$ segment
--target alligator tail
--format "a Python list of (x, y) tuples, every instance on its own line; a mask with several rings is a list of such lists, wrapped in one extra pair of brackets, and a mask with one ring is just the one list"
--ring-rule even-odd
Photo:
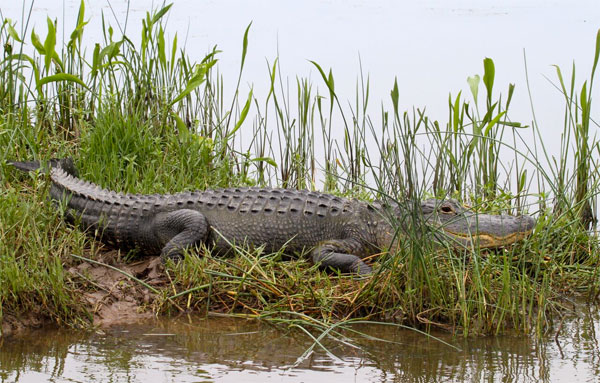
[[(78, 173), (73, 161), (72, 158), (66, 158), (62, 159), (51, 159), (47, 162), (48, 168), (61, 168), (71, 175), (77, 177)], [(9, 164), (13, 166), (17, 169), (21, 171), (26, 172), (34, 171), (41, 168), (45, 168), (46, 164), (42, 163), (39, 161), (10, 161)]]

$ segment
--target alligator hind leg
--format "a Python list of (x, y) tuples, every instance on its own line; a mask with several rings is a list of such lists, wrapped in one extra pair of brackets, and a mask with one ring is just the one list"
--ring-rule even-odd
[(356, 273), (363, 275), (372, 273), (371, 267), (366, 264), (361, 258), (353, 254), (359, 254), (363, 252), (363, 247), (358, 241), (351, 239), (343, 240), (331, 240), (320, 243), (311, 253), (312, 258), (314, 263), (319, 265), (322, 268), (330, 268), (338, 269), (342, 272)]
[(155, 236), (159, 238), (164, 245), (161, 252), (161, 257), (164, 263), (169, 258), (175, 261), (182, 259), (186, 248), (202, 243), (207, 239), (208, 233), (208, 224), (204, 215), (197, 211), (188, 209), (182, 209), (166, 213), (159, 214), (153, 221), (153, 227)]

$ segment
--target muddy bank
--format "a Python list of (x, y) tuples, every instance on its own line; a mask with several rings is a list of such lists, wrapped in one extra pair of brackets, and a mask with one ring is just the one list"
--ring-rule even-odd
[(29, 311), (28, 312), (17, 315), (10, 313), (5, 313), (3, 316), (1, 326), (1, 333), (0, 337), (6, 337), (20, 334), (28, 330), (41, 327), (51, 323), (49, 318), (40, 311), (36, 312)]
[[(123, 271), (122, 273), (106, 266), (84, 261), (72, 266), (67, 266), (66, 270), (74, 282), (80, 299), (80, 303), (91, 315), (93, 319), (92, 326), (106, 327), (117, 324), (131, 324), (154, 317), (156, 294), (138, 282), (128, 277), (125, 273), (129, 274), (158, 289), (168, 284), (168, 279), (159, 257), (144, 257), (138, 260), (127, 263), (121, 261), (117, 251), (109, 251), (100, 253), (95, 261), (108, 265)], [(10, 313), (4, 313), (1, 326), (2, 336), (16, 335), (30, 329), (52, 324), (52, 320), (44, 311), (42, 306), (40, 309), (18, 314)]]
[(68, 269), (69, 273), (81, 282), (82, 286), (81, 291), (82, 301), (93, 316), (93, 326), (107, 326), (118, 324), (131, 323), (153, 317), (153, 303), (156, 295), (146, 287), (128, 277), (125, 273), (129, 274), (143, 281), (153, 287), (160, 287), (167, 284), (168, 280), (159, 257), (146, 257), (130, 263), (120, 262), (117, 251), (110, 251), (103, 254), (95, 261), (118, 268), (121, 272), (105, 266), (85, 261)]

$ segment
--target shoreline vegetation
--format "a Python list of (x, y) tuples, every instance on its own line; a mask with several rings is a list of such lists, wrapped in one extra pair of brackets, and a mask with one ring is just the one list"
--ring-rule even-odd
[[(142, 22), (141, 42), (138, 46), (103, 21), (103, 41), (95, 44), (91, 53), (84, 50), (85, 9), (82, 1), (75, 29), (63, 45), (57, 39), (57, 24), (48, 17), (47, 34), (25, 27), (19, 35), (16, 21), (0, 19), (1, 60), (0, 65), (0, 195), (0, 316), (3, 335), (17, 327), (51, 322), (85, 329), (111, 315), (137, 311), (147, 316), (190, 312), (260, 319), (317, 334), (315, 343), (323, 336), (336, 335), (342, 326), (366, 320), (423, 330), (442, 329), (464, 335), (495, 334), (510, 330), (541, 335), (555, 330), (577, 301), (597, 304), (600, 291), (598, 240), (593, 212), (600, 189), (598, 160), (600, 148), (591, 114), (591, 91), (600, 50), (600, 31), (597, 39), (592, 74), (579, 88), (576, 84), (574, 65), (568, 78), (558, 67), (556, 85), (565, 102), (564, 111), (556, 114), (565, 123), (558, 157), (546, 152), (537, 122), (526, 124), (510, 120), (508, 114), (515, 86), (511, 83), (506, 94), (495, 97), (493, 60), (485, 58), (483, 75), (467, 78), (472, 95), (449, 96), (447, 122), (430, 119), (423, 110), (400, 111), (397, 83), (392, 84), (391, 99), (379, 106), (380, 122), (370, 117), (369, 78), (360, 74), (353, 105), (336, 93), (333, 73), (312, 62), (320, 77), (317, 84), (299, 77), (293, 87), (280, 77), (278, 59), (270, 63), (270, 91), (265, 100), (240, 87), (249, 39), (250, 25), (243, 37), (240, 70), (232, 99), (225, 99), (225, 82), (216, 69), (220, 52), (215, 48), (198, 63), (192, 62), (175, 38), (166, 42), (163, 20), (171, 5), (149, 14)], [(263, 185), (318, 190), (367, 200), (391, 198), (415, 202), (427, 197), (456, 198), (479, 212), (533, 214), (538, 222), (532, 236), (512, 246), (491, 250), (460, 250), (435, 247), (416, 230), (409, 231), (398, 252), (374, 259), (375, 275), (362, 279), (320, 271), (306, 259), (283, 261), (283, 254), (265, 254), (259, 249), (238, 248), (232, 257), (212, 257), (207, 249), (192, 249), (181, 264), (168, 264), (164, 272), (157, 271), (156, 260), (106, 249), (79, 230), (63, 222), (60, 209), (47, 202), (49, 179), (42, 173), (22, 175), (7, 164), (11, 160), (41, 160), (73, 156), (82, 178), (115, 191), (131, 193), (165, 193), (239, 185)], [(522, 139), (522, 132), (529, 132), (532, 139)]]

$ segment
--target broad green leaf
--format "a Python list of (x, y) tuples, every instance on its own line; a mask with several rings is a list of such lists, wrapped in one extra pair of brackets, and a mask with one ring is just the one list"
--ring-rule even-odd
[[(324, 72), (320, 65), (314, 61), (310, 60), (309, 61), (314, 65), (315, 65), (322, 77), (324, 81), (328, 87), (329, 89), (329, 83), (327, 75)], [(330, 92), (331, 94), (332, 90), (330, 87)]]
[(496, 101), (494, 104), (490, 105), (488, 105), (488, 108), (486, 113), (483, 118), (482, 123), (485, 124), (492, 120), (492, 116), (498, 103)]
[(118, 41), (120, 42), (112, 42), (101, 50), (99, 56), (99, 61), (101, 64), (105, 56), (108, 57), (109, 62), (111, 60), (119, 54), (120, 50), (120, 46), (122, 45), (123, 41)]
[(491, 129), (492, 128), (497, 124), (500, 119), (501, 118), (505, 115), (506, 111), (504, 111), (500, 113), (489, 122), (484, 131), (484, 135), (487, 136), (488, 136)]
[(169, 10), (172, 7), (173, 3), (170, 4), (164, 7), (156, 13), (153, 17), (151, 21), (151, 25), (155, 24), (155, 23), (163, 17)]
[(491, 103), (493, 86), (494, 82), (495, 74), (495, 66), (493, 60), (490, 58), (484, 58), (484, 72), (483, 81), (486, 87), (488, 103)]
[(85, 24), (84, 21), (85, 9), (85, 5), (84, 0), (83, 0), (80, 2), (80, 6), (78, 14), (78, 19), (77, 24), (80, 25), (87, 24), (87, 21)]
[(82, 0), (80, 4), (78, 15), (77, 25), (71, 34), (70, 39), (69, 46), (74, 48), (76, 40), (80, 44), (85, 25), (89, 22), (84, 22), (85, 8), (85, 4), (83, 0)]
[(242, 70), (244, 66), (245, 60), (247, 53), (248, 40), (248, 36), (249, 30), (252, 24), (252, 22), (250, 22), (245, 31), (243, 41), (243, 48), (241, 61), (241, 65), (240, 70)]
[(333, 102), (336, 97), (334, 88), (334, 84), (332, 72), (330, 69), (329, 76), (326, 75), (320, 65), (314, 61), (310, 60), (308, 61), (315, 65), (321, 75), (329, 90), (331, 103), (330, 104), (330, 114), (333, 108)]
[(253, 93), (252, 89), (251, 89), (246, 102), (243, 108), (239, 118), (233, 130), (226, 136), (226, 140), (229, 140), (241, 127), (246, 118), (250, 108), (253, 95)]
[(7, 19), (7, 29), (10, 36), (16, 41), (23, 43), (22, 39), (21, 39), (11, 23), (10, 19)]
[(398, 114), (399, 102), (399, 93), (397, 81), (397, 77), (395, 77), (394, 85), (392, 90), (391, 92), (391, 96), (394, 109), (396, 115)]
[(34, 60), (29, 56), (25, 54), (12, 54), (14, 55), (7, 56), (5, 60), (3, 61), (9, 61), (13, 60), (24, 61), (31, 63), (33, 65), (35, 64)]
[(145, 62), (146, 48), (148, 43), (148, 39), (149, 29), (146, 24), (146, 21), (142, 20), (142, 27), (141, 46), (142, 62)]
[(175, 113), (171, 113), (171, 115), (174, 119), (176, 123), (177, 128), (180, 133), (189, 131), (188, 130), (188, 128), (184, 121), (180, 118), (180, 116)]
[(519, 178), (518, 187), (517, 189), (519, 193), (523, 191), (525, 187), (527, 178), (527, 169), (523, 170), (520, 177)]
[(480, 76), (477, 74), (472, 77), (468, 77), (467, 80), (468, 83), (475, 102), (476, 106), (478, 102), (478, 89), (480, 81)]
[(568, 95), (560, 67), (557, 65), (552, 65), (555, 67), (561, 88), (562, 91), (566, 98)]
[(526, 125), (523, 125), (519, 122), (515, 122), (505, 121), (503, 122), (499, 122), (500, 125), (503, 125), (515, 128), (527, 128), (530, 126)]
[(595, 78), (594, 77), (594, 74), (596, 69), (600, 54), (600, 28), (597, 33), (596, 40), (596, 45), (595, 50), (594, 61), (592, 70), (591, 75), (591, 79)]
[(65, 73), (60, 73), (54, 75), (48, 76), (40, 79), (37, 85), (38, 89), (41, 89), (42, 86), (48, 83), (53, 82), (65, 81), (70, 82), (74, 82), (82, 86), (87, 89), (89, 89), (83, 81), (77, 77), (73, 75)]
[(462, 92), (459, 92), (452, 107), (453, 111), (453, 129), (454, 133), (460, 132), (459, 131), (461, 127), (460, 114), (460, 99)]
[(56, 36), (56, 32), (54, 22), (47, 16), (48, 33), (44, 44), (45, 56), (45, 67), (46, 71), (48, 71), (55, 52)]
[(25, 54), (14, 54), (16, 55), (11, 55), (6, 58), (5, 60), (7, 61), (16, 60), (29, 62), (34, 73), (34, 77), (36, 84), (39, 82), (39, 70), (36, 62), (29, 56)]
[(580, 96), (580, 104), (582, 112), (582, 122), (585, 123), (589, 114), (588, 96), (587, 93), (587, 82), (586, 80), (583, 84)]
[(159, 60), (163, 68), (166, 69), (166, 59), (165, 46), (164, 31), (161, 24), (159, 29), (158, 38), (158, 54)]
[[(213, 61), (213, 60), (216, 55), (216, 54), (221, 53), (221, 51), (216, 49), (216, 46), (214, 46), (212, 52), (206, 55), (201, 62), (201, 64), (205, 64)], [(214, 65), (214, 63), (210, 65)]]
[(473, 127), (473, 135), (477, 138), (473, 138), (476, 140), (481, 136), (482, 130), (482, 129), (481, 125), (477, 124), (474, 124)]
[(82, 24), (77, 26), (76, 28), (72, 33), (70, 37), (69, 45), (70, 47), (74, 47), (76, 41), (80, 42), (82, 37), (85, 25), (89, 22), (86, 22)]
[(509, 83), (509, 88), (507, 102), (506, 101), (505, 109), (508, 110), (509, 108), (510, 102), (511, 102), (515, 87), (515, 85), (511, 83), (510, 85)]
[(42, 45), (38, 35), (35, 33), (35, 29), (32, 29), (31, 37), (32, 43), (33, 45), (40, 54), (45, 55), (45, 49), (43, 45)]
[(275, 160), (270, 157), (258, 157), (250, 160), (250, 161), (255, 162), (265, 162), (272, 166), (276, 168), (278, 167), (278, 165)]
[(177, 33), (176, 33), (173, 40), (171, 56), (171, 67), (170, 69), (172, 74), (172, 72), (175, 66), (175, 59), (177, 48)]
[(95, 46), (93, 53), (93, 54), (92, 68), (91, 73), (94, 78), (96, 76), (101, 63), (100, 60), (100, 44), (96, 43)]
[(190, 79), (187, 84), (185, 89), (170, 103), (171, 107), (173, 105), (185, 97), (204, 82), (206, 74), (211, 67), (218, 61), (216, 59), (206, 63), (197, 65), (196, 73)]

